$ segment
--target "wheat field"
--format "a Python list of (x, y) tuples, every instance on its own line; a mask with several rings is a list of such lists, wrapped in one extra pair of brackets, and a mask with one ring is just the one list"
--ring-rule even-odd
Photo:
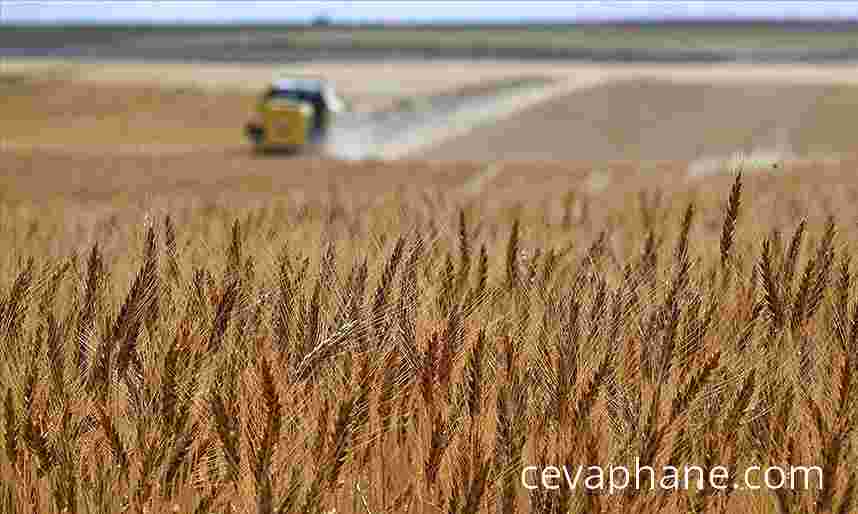
[[(320, 188), (312, 194), (245, 194), (226, 187), (194, 201), (188, 193), (129, 199), (48, 198), (27, 202), (9, 193), (0, 198), (0, 397), (0, 511), (12, 513), (169, 512), (207, 513), (562, 512), (591, 513), (853, 513), (858, 464), (854, 431), (858, 417), (858, 302), (851, 253), (858, 241), (858, 187), (851, 162), (753, 173), (736, 169), (694, 182), (664, 179), (660, 188), (644, 178), (596, 192), (564, 173), (543, 190), (458, 189), (415, 185), (350, 194), (347, 187)], [(810, 489), (607, 491), (526, 489), (520, 480), (525, 466), (627, 464), (635, 461), (654, 466), (729, 466), (734, 480), (749, 466), (819, 466), (824, 472), (823, 486)]]

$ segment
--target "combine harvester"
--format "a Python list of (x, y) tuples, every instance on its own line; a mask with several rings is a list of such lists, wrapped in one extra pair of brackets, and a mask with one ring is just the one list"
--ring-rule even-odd
[(245, 127), (245, 133), (258, 153), (310, 154), (350, 160), (375, 159), (400, 159), (447, 139), (460, 135), (478, 126), (497, 121), (577, 86), (581, 88), (581, 83), (560, 82), (544, 77), (515, 77), (482, 84), (467, 91), (441, 91), (422, 97), (403, 97), (396, 106), (369, 112), (357, 112), (338, 94), (330, 81), (315, 77), (279, 79), (268, 86), (259, 99), (254, 117)]
[(320, 152), (326, 143), (335, 116), (346, 109), (346, 104), (337, 94), (332, 84), (320, 78), (285, 78), (272, 82), (260, 97), (255, 115), (245, 126), (245, 134), (253, 144), (256, 151), (261, 153), (280, 152), (293, 154), (307, 152)]

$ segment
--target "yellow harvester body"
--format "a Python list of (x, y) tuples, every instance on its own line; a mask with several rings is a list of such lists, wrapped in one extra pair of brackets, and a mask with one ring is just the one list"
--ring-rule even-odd
[(344, 108), (344, 104), (337, 96), (329, 84), (319, 79), (302, 79), (283, 79), (270, 85), (262, 95), (258, 103), (254, 119), (246, 125), (245, 132), (258, 151), (281, 150), (297, 151), (324, 143), (335, 114)]
[(305, 103), (288, 100), (273, 100), (261, 103), (259, 113), (262, 123), (263, 131), (262, 145), (269, 148), (280, 147), (301, 147), (307, 144), (310, 138), (310, 132), (312, 123), (313, 107)]

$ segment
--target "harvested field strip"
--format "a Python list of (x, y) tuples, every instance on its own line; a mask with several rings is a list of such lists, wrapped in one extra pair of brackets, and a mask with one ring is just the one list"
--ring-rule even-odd
[(524, 76), (465, 86), (423, 97), (408, 98), (398, 101), (393, 107), (363, 114), (347, 112), (339, 116), (326, 145), (325, 154), (332, 156), (351, 159), (371, 158), (392, 159), (399, 158), (462, 132), (475, 124), (510, 115), (515, 110), (555, 94), (551, 85), (553, 81), (545, 77), (530, 77)]
[[(846, 154), (858, 151), (858, 144), (843, 137), (849, 133), (848, 121), (858, 115), (858, 88), (851, 86), (823, 86), (776, 84), (735, 84), (677, 83), (647, 79), (604, 83), (597, 87), (555, 96), (545, 102), (528, 108), (514, 117), (480, 128), (419, 153), (423, 157), (434, 159), (502, 159), (523, 160), (544, 159), (609, 160), (622, 159), (647, 161), (667, 159), (688, 159), (762, 149), (783, 149), (785, 153), (799, 156), (820, 153)], [(833, 115), (837, 108), (842, 109), (839, 116)]]
[[(510, 121), (518, 114), (533, 106), (537, 106), (550, 99), (574, 90), (596, 86), (598, 82), (587, 82), (581, 81), (570, 83), (564, 81), (550, 86), (525, 88), (521, 91), (503, 92), (488, 98), (477, 98), (450, 113), (441, 112), (430, 116), (413, 130), (403, 133), (401, 138), (386, 145), (380, 154), (383, 158), (394, 159), (419, 154), (421, 149), (435, 147), (445, 141), (457, 138), (479, 127), (496, 123), (502, 120)], [(486, 155), (487, 160), (493, 158)]]

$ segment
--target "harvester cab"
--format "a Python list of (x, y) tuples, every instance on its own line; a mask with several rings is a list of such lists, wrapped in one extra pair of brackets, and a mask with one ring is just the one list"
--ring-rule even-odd
[(255, 116), (245, 127), (245, 133), (258, 151), (281, 150), (294, 152), (310, 148), (317, 148), (325, 142), (335, 115), (345, 109), (345, 104), (339, 97), (330, 83), (318, 78), (290, 78), (279, 80), (269, 85), (259, 98)]

